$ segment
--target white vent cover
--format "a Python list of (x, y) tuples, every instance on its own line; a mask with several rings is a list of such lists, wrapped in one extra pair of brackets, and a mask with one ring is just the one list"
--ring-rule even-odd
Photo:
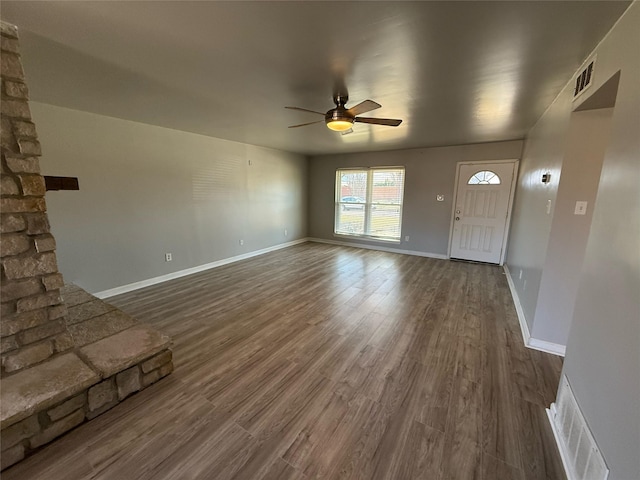
[(569, 480), (607, 480), (609, 471), (576, 401), (567, 379), (564, 375), (558, 393), (557, 402), (551, 405), (549, 416), (560, 451), (567, 475)]
[(595, 56), (586, 63), (585, 68), (577, 74), (574, 84), (574, 91), (573, 98), (574, 100), (584, 92), (592, 83), (594, 74), (595, 62)]

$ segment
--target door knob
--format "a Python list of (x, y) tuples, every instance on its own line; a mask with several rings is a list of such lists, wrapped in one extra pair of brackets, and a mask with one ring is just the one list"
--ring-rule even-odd
[(460, 220), (460, 217), (455, 217), (455, 220), (458, 221)]

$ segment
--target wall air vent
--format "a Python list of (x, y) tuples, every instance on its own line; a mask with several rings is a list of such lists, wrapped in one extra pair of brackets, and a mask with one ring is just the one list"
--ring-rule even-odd
[(581, 94), (592, 84), (594, 72), (595, 62), (595, 57), (594, 57), (588, 61), (585, 68), (577, 74), (574, 84), (574, 90), (573, 99), (575, 100)]
[(609, 471), (598, 447), (579, 408), (566, 376), (563, 375), (556, 400), (547, 411), (558, 445), (568, 480), (607, 480)]

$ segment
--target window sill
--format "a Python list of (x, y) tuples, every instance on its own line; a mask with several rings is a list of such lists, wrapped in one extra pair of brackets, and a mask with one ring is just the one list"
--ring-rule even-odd
[(401, 240), (383, 239), (378, 237), (374, 237), (365, 235), (352, 235), (333, 233), (333, 237), (337, 238), (353, 240), (362, 240), (369, 241), (378, 242), (386, 244), (401, 244)]

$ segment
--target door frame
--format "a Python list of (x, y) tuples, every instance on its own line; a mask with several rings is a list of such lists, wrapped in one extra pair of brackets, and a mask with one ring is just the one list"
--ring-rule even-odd
[(500, 261), (497, 265), (503, 266), (506, 255), (506, 249), (510, 228), (510, 221), (511, 221), (514, 196), (518, 177), (519, 163), (519, 159), (507, 159), (505, 160), (465, 161), (456, 163), (456, 171), (452, 206), (448, 247), (447, 254), (447, 258), (451, 258), (455, 213), (457, 201), (459, 179), (460, 173), (460, 169), (462, 165), (477, 165), (510, 163), (514, 164), (512, 180), (510, 187), (509, 200), (507, 210), (507, 215), (505, 225), (505, 230), (501, 247)]

